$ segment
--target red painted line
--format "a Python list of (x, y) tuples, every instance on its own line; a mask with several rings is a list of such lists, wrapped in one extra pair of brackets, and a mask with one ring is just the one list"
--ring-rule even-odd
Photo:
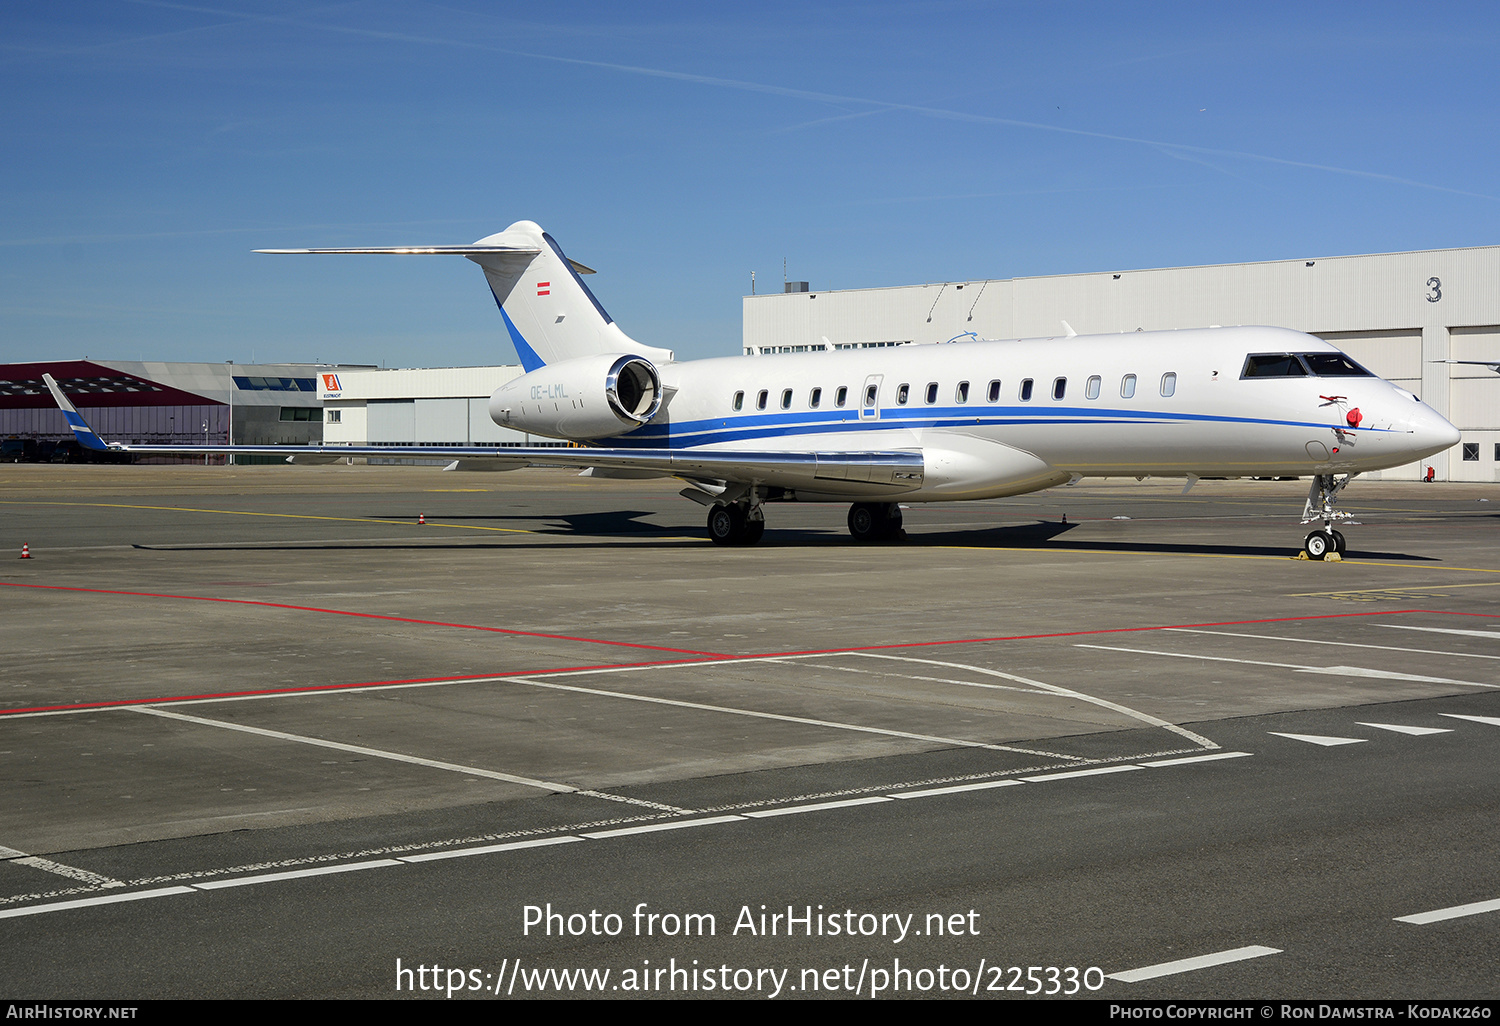
[(517, 636), (626, 647), (655, 651), (721, 658), (722, 654), (637, 643), (518, 630), (479, 625), (445, 622), (388, 615), (285, 604), (264, 601), (206, 596), (179, 595), (30, 584), (0, 581), (0, 586), (132, 597), (145, 597), (234, 604), (417, 624), (476, 630)]
[[(293, 695), (356, 690), (404, 684), (483, 682), (505, 677), (540, 676), (564, 673), (674, 665), (700, 661), (695, 658), (624, 663), (613, 663), (450, 677), (419, 678), (172, 696), (150, 699), (129, 699), (0, 710), (0, 717), (25, 713), (58, 712), (146, 705), (158, 705), (205, 700), (272, 695)], [(1339, 614), (1321, 614), (1251, 620), (1109, 628), (1066, 632), (888, 644), (827, 649), (729, 655), (690, 652), (686, 654), (727, 662), (809, 655), (833, 655), (857, 652), (1023, 640), (1035, 640), (1187, 628), (1237, 626), (1358, 617), (1434, 614), (1495, 618), (1492, 614), (1423, 609), (1377, 610)], [(239, 602), (296, 609), (307, 608), (231, 599), (205, 599), (209, 601)], [(370, 616), (385, 619), (402, 619), (374, 614), (345, 613), (341, 615)], [(62, 588), (58, 590), (90, 591), (94, 589)], [(100, 592), (104, 594), (143, 594), (150, 593)], [(51, 587), (32, 585), (11, 585), (22, 587)], [(427, 624), (434, 621), (407, 621)], [(643, 649), (656, 646), (634, 645)], [(631, 643), (599, 642), (606, 644), (627, 644)], [(537, 635), (544, 637), (564, 637), (555, 635)], [(184, 596), (150, 596), (180, 598)], [(340, 612), (314, 609), (319, 612)]]
[(275, 695), (313, 694), (411, 684), (436, 683), (489, 682), (501, 678), (636, 667), (667, 666), (684, 662), (696, 662), (700, 660), (670, 660), (635, 663), (616, 663), (557, 668), (537, 671), (522, 671), (488, 674), (357, 682), (340, 684), (315, 685), (132, 699), (127, 699), (0, 710), (0, 717), (25, 713), (58, 712), (151, 705), (162, 705), (206, 700)]

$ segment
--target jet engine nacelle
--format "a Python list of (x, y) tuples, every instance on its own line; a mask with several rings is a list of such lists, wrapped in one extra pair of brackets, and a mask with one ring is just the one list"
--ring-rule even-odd
[(627, 354), (606, 354), (551, 363), (502, 385), (489, 400), (489, 413), (494, 423), (524, 432), (567, 439), (593, 439), (625, 434), (652, 420), (662, 406), (661, 378), (655, 366), (642, 356)]

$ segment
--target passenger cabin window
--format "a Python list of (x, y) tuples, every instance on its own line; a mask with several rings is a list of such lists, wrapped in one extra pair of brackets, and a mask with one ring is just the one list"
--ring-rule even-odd
[(743, 407), (745, 393), (742, 391), (737, 391), (734, 395), (732, 407), (735, 412), (741, 411)]
[(757, 409), (762, 411), (766, 409), (768, 400), (768, 390), (760, 390), (757, 397)]
[(1241, 378), (1306, 376), (1308, 372), (1296, 355), (1281, 353), (1283, 354), (1252, 354), (1247, 357)]
[(989, 382), (987, 394), (988, 402), (993, 403), (998, 402), (1000, 397), (1002, 381), (997, 379)]
[(1122, 398), (1133, 398), (1136, 388), (1136, 375), (1132, 374), (1127, 374), (1122, 379), (1120, 389), (1120, 394)]
[(1066, 377), (1059, 377), (1054, 380), (1052, 390), (1052, 397), (1055, 401), (1064, 399), (1066, 388)]
[(790, 409), (792, 401), (793, 390), (789, 388), (783, 390), (780, 404), (782, 409)]
[(1027, 378), (1022, 381), (1019, 392), (1019, 397), (1021, 401), (1028, 401), (1032, 398), (1033, 384), (1033, 379)]
[(1162, 377), (1160, 385), (1160, 395), (1163, 397), (1171, 397), (1175, 392), (1175, 388), (1177, 380), (1177, 376), (1175, 372), (1167, 372)]
[(821, 388), (813, 388), (810, 393), (809, 398), (809, 407), (815, 409), (819, 407), (821, 403)]
[(1090, 400), (1098, 399), (1100, 394), (1102, 381), (1101, 376), (1097, 375), (1093, 375), (1088, 378), (1086, 384), (1086, 398)]
[(966, 381), (960, 381), (956, 390), (956, 403), (965, 405), (968, 401), (970, 382)]
[(872, 408), (876, 407), (878, 386), (874, 384), (870, 384), (866, 388), (864, 400), (864, 406), (868, 408)]
[(836, 390), (835, 405), (841, 408), (845, 406), (846, 404), (848, 390), (847, 386), (841, 386)]
[(932, 382), (927, 385), (925, 396), (925, 402), (930, 405), (935, 403), (937, 399), (938, 389), (938, 383)]
[(897, 405), (903, 405), (907, 404), (909, 397), (909, 383), (903, 383), (898, 386), (896, 399)]

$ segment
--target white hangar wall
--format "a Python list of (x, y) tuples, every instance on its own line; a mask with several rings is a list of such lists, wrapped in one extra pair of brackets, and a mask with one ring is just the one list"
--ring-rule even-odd
[(519, 366), (506, 366), (349, 371), (321, 378), (324, 413), (324, 439), (327, 444), (432, 445), (479, 445), (516, 446), (552, 444), (556, 442), (498, 426), (488, 416), (488, 399), (494, 391), (523, 372)]
[(1128, 332), (1224, 325), (1265, 324), (1302, 330), (1331, 341), (1374, 372), (1413, 391), (1462, 429), (1461, 444), (1425, 463), (1387, 472), (1383, 476), (1416, 478), (1429, 463), (1440, 480), (1500, 481), (1500, 375), (1481, 367), (1444, 363), (1448, 360), (1500, 359), (1500, 246), (959, 282), (827, 292), (781, 293), (743, 298), (743, 345), (747, 354), (883, 344), (940, 344), (972, 331), (982, 338), (1052, 337), (1065, 334), (1064, 320), (1079, 334)]

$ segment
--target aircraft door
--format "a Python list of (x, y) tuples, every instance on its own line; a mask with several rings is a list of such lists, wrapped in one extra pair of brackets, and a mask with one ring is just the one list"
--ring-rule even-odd
[(884, 376), (880, 374), (874, 374), (867, 377), (860, 395), (860, 411), (859, 415), (861, 421), (874, 421), (880, 418), (880, 388)]

